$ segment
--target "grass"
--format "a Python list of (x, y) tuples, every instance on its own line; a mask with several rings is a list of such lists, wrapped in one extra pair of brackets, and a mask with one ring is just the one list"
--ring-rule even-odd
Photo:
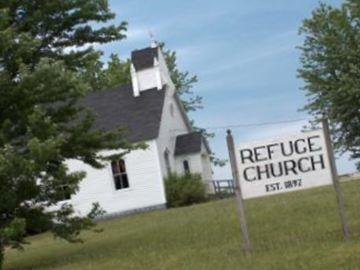
[(59, 240), (55, 240), (47, 233), (27, 239), (33, 244), (26, 247), (24, 252), (8, 250), (6, 254), (5, 269), (37, 269), (42, 270), (59, 269), (107, 269), (162, 270), (166, 269), (177, 270), (194, 269), (198, 270), (239, 269), (272, 269), (276, 270), (287, 269), (360, 269), (360, 181), (352, 181), (342, 183), (352, 235), (352, 241), (345, 243), (342, 238), (335, 197), (332, 187), (327, 187), (246, 201), (246, 211), (250, 235), (253, 247), (253, 254), (247, 257), (243, 254), (241, 237), (234, 198), (187, 207), (141, 214), (115, 220), (100, 222), (99, 227), (105, 230), (101, 233), (83, 233), (84, 244), (69, 244)]

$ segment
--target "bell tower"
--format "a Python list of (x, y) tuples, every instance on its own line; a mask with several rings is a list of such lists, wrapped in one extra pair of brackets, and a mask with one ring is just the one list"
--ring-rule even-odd
[(147, 90), (156, 88), (160, 91), (166, 85), (173, 89), (175, 88), (171, 80), (164, 56), (158, 44), (154, 41), (151, 41), (151, 46), (143, 49), (133, 51), (131, 54), (131, 76), (133, 91), (135, 97), (139, 96), (142, 92)]

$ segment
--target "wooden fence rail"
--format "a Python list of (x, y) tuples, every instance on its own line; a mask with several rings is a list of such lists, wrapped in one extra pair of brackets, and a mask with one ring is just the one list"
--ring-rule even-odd
[(212, 180), (212, 182), (215, 194), (235, 194), (235, 185), (233, 180), (231, 179), (226, 179), (222, 180)]

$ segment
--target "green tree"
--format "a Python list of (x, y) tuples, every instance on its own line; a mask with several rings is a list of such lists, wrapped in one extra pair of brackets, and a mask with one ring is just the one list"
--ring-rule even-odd
[[(299, 70), (299, 77), (305, 81), (304, 89), (308, 98), (308, 102), (304, 109), (318, 119), (324, 116), (329, 118), (332, 128), (332, 134), (338, 149), (344, 151), (350, 151), (355, 159), (360, 158), (360, 2), (357, 0), (347, 0), (339, 8), (323, 4), (313, 11), (312, 16), (304, 21), (300, 31), (305, 37), (303, 45), (300, 48), (302, 53), (300, 58), (302, 66)], [(360, 163), (358, 167), (360, 170)]]
[(20, 248), (24, 243), (24, 233), (30, 217), (37, 216), (46, 221), (55, 235), (70, 241), (79, 241), (78, 234), (83, 229), (89, 229), (94, 225), (92, 219), (102, 212), (97, 204), (86, 217), (76, 217), (70, 204), (63, 204), (59, 210), (47, 211), (48, 207), (56, 204), (67, 196), (76, 192), (80, 181), (84, 178), (84, 172), (70, 172), (64, 160), (73, 159), (80, 160), (96, 168), (102, 167), (107, 160), (117, 158), (119, 156), (101, 156), (99, 151), (105, 149), (124, 149), (126, 153), (134, 147), (125, 141), (120, 131), (106, 132), (92, 130), (93, 116), (89, 110), (80, 106), (79, 100), (91, 90), (91, 86), (84, 79), (89, 67), (95, 67), (99, 62), (100, 53), (88, 45), (94, 43), (104, 43), (123, 39), (127, 24), (94, 27), (95, 23), (102, 24), (116, 16), (110, 11), (106, 0), (53, 0), (49, 1), (35, 0), (9, 0), (0, 2), (0, 270), (2, 266), (5, 245)]
[(86, 68), (81, 71), (80, 75), (83, 79), (90, 84), (92, 91), (98, 91), (107, 90), (116, 86), (120, 85), (129, 84), (131, 83), (130, 68), (130, 60), (128, 59), (124, 61), (120, 59), (117, 54), (111, 54), (110, 58), (107, 63), (106, 67), (100, 59), (100, 54), (98, 55), (94, 55), (94, 57), (89, 59), (89, 60), (86, 64)]
[(193, 89), (194, 85), (199, 81), (196, 75), (192, 75), (187, 71), (181, 71), (178, 67), (177, 60), (177, 56), (176, 52), (165, 48), (165, 44), (160, 42), (160, 47), (162, 48), (167, 65), (169, 70), (170, 76), (172, 80), (186, 112), (195, 111), (203, 108), (202, 101), (202, 97), (194, 93)]
[(120, 60), (120, 57), (116, 54), (111, 54), (110, 59), (107, 64), (107, 68), (104, 71), (104, 77), (105, 75), (107, 81), (106, 83), (108, 88), (118, 85), (130, 84), (131, 82), (130, 69), (130, 59), (128, 59), (124, 61)]

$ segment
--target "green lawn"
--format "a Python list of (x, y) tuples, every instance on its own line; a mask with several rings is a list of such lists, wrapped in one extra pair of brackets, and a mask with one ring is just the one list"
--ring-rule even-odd
[(98, 227), (105, 229), (102, 233), (87, 233), (83, 234), (84, 244), (69, 244), (59, 240), (54, 240), (49, 233), (30, 238), (32, 244), (26, 247), (24, 252), (9, 250), (6, 255), (5, 269), (117, 269), (156, 270), (167, 269), (171, 270), (186, 269), (206, 270), (239, 269), (328, 269), (360, 269), (360, 180), (342, 183), (352, 232), (352, 241), (345, 243), (342, 239), (333, 189), (329, 187), (246, 201), (246, 207), (250, 236), (253, 246), (253, 253), (250, 257), (243, 256), (240, 230), (236, 214), (235, 201), (231, 199), (216, 201), (190, 207), (140, 214), (116, 220), (101, 222)]

